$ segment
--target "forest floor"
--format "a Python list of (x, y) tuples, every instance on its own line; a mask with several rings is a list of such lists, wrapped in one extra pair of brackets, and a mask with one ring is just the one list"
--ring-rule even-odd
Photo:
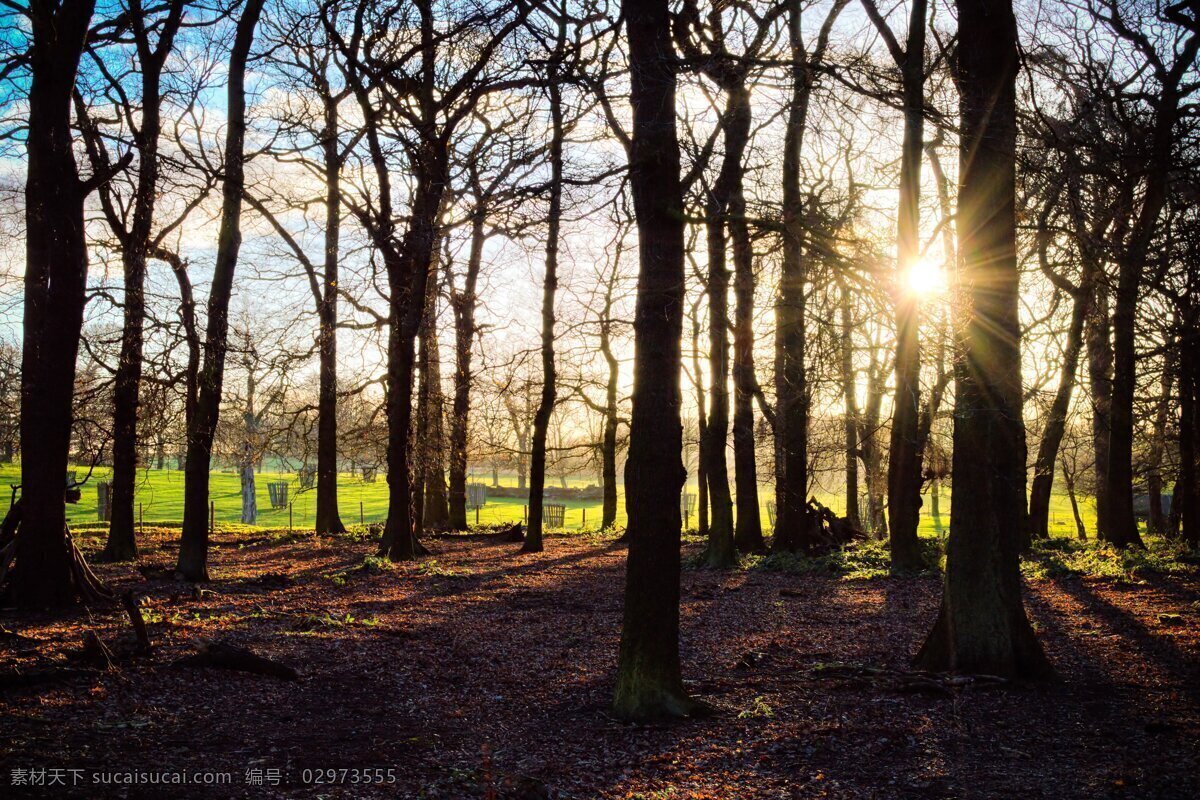
[[(663, 725), (626, 725), (608, 715), (620, 624), (625, 547), (602, 537), (551, 536), (542, 555), (518, 555), (515, 546), (481, 536), (433, 538), (425, 561), (392, 567), (377, 560), (366, 538), (216, 533), (211, 583), (198, 591), (170, 579), (176, 532), (147, 531), (141, 565), (99, 565), (96, 570), (117, 589), (139, 591), (154, 648), (150, 655), (126, 655), (133, 633), (120, 608), (33, 619), (0, 611), (0, 796), (174, 797), (687, 798), (1200, 798), (1200, 576), (1194, 567), (1088, 576), (1047, 569), (1027, 581), (1030, 614), (1062, 681), (1051, 685), (1019, 686), (914, 675), (907, 664), (933, 620), (940, 592), (938, 577), (894, 578), (756, 568), (720, 572), (687, 568), (682, 581), (682, 654), (690, 690), (717, 710), (714, 717)], [(176, 664), (213, 639), (235, 644), (297, 668), (299, 681)], [(131, 771), (170, 773), (167, 780), (219, 780), (218, 786), (113, 785)], [(91, 630), (115, 652), (113, 668), (86, 667), (78, 651)], [(63, 785), (20, 788), (31, 780)]]

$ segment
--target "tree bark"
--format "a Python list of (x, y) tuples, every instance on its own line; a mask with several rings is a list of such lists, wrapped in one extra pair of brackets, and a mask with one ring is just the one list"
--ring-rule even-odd
[(317, 471), (315, 530), (319, 535), (345, 532), (338, 508), (337, 342), (340, 238), (341, 220), (340, 177), (344, 158), (340, 151), (338, 136), (339, 121), (338, 102), (331, 95), (327, 86), (321, 86), (325, 108), (325, 121), (322, 139), (325, 180), (325, 206), (326, 214), (321, 291), (318, 300), (318, 339), (319, 361)]
[[(727, 265), (726, 238), (726, 217), (731, 212), (741, 179), (743, 157), (751, 122), (748, 93), (743, 85), (735, 83), (723, 87), (728, 96), (720, 122), (724, 139), (724, 150), (721, 168), (712, 188), (705, 208), (709, 275), (708, 283), (710, 350), (710, 383), (711, 409), (706, 431), (707, 437), (704, 453), (708, 460), (705, 468), (713, 509), (704, 561), (709, 566), (723, 568), (737, 563), (732, 499), (730, 495), (726, 459), (729, 428), (729, 377), (728, 296), (730, 274)], [(747, 311), (743, 309), (745, 288), (741, 286), (738, 297), (739, 317), (735, 321), (735, 396), (739, 391), (740, 368), (745, 355), (738, 352), (738, 346), (745, 346), (746, 333), (739, 328)], [(737, 471), (745, 446), (738, 447), (738, 437), (745, 437), (745, 430), (739, 434), (735, 409), (735, 481), (742, 477)], [(739, 523), (742, 511), (740, 499), (742, 485), (738, 481)], [(757, 484), (752, 491), (757, 510)], [(753, 452), (748, 466), (753, 473)]]
[(803, 142), (813, 81), (803, 41), (801, 3), (792, 3), (788, 12), (789, 46), (793, 61), (791, 72), (791, 95), (786, 125), (782, 163), (782, 256), (776, 311), (775, 355), (776, 423), (776, 518), (771, 547), (781, 551), (810, 550), (814, 543), (810, 541), (806, 502), (808, 471), (807, 443), (809, 415), (807, 377), (805, 363), (806, 265), (804, 261), (804, 209), (801, 180)]
[(602, 489), (603, 493), (601, 531), (615, 527), (618, 507), (618, 495), (616, 469), (619, 420), (618, 392), (619, 384), (619, 362), (612, 348), (611, 335), (611, 287), (610, 283), (610, 298), (606, 303), (605, 319), (601, 325), (600, 347), (608, 369), (606, 385), (602, 450)]
[[(558, 283), (558, 252), (561, 215), (563, 164), (563, 114), (559, 76), (551, 73), (547, 82), (551, 117), (551, 136), (548, 155), (550, 167), (549, 200), (542, 305), (541, 355), (542, 365), (542, 383), (539, 403), (533, 422), (528, 524), (521, 552), (534, 553), (543, 551), (543, 505), (548, 428), (557, 397), (554, 343), (555, 333), (555, 302)], [(556, 68), (561, 61), (563, 40), (565, 36), (565, 20), (560, 20), (559, 47), (552, 63)]]
[(1067, 491), (1077, 532), (1077, 538), (1081, 541), (1087, 541), (1087, 532), (1080, 511), (1077, 496), (1074, 475), (1066, 467), (1064, 461), (1063, 470), (1065, 487)]
[[(1179, 390), (1180, 398), (1179, 445), (1180, 467), (1172, 504), (1178, 506), (1181, 539), (1193, 550), (1200, 546), (1200, 478), (1197, 461), (1200, 432), (1200, 366), (1197, 362), (1194, 344), (1190, 346), (1181, 346), (1179, 354)], [(1197, 330), (1197, 314), (1190, 308), (1191, 331)]]
[(387, 416), (389, 433), (387, 451), (389, 498), (388, 516), (381, 547), (392, 561), (413, 560), (419, 555), (416, 524), (417, 511), (413, 503), (412, 438), (412, 392), (414, 384), (416, 341), (423, 313), (425, 292), (437, 239), (437, 222), (446, 183), (446, 153), (440, 151), (429, 155), (424, 171), (418, 172), (410, 221), (399, 248), (390, 248), (385, 258), (392, 296), (391, 305), (387, 387)]
[(630, 177), (639, 237), (640, 272), (635, 317), (635, 367), (629, 456), (625, 467), (629, 546), (622, 631), (613, 708), (618, 718), (637, 719), (685, 716), (696, 712), (700, 706), (688, 697), (682, 683), (678, 643), (679, 627), (681, 518), (678, 500), (687, 474), (682, 463), (682, 429), (679, 384), (684, 293), (684, 212), (680, 174), (680, 154), (676, 131), (676, 79), (667, 0), (624, 0), (623, 13), (628, 36), (633, 118)]
[(203, 362), (196, 379), (194, 411), (188, 423), (184, 509), (181, 542), (176, 571), (186, 581), (207, 581), (209, 477), (213, 441), (219, 416), (227, 345), (228, 311), (241, 241), (240, 221), (244, 187), (244, 143), (246, 128), (245, 73), (257, 23), (265, 0), (246, 0), (239, 19), (230, 59), (227, 95), (227, 114), (222, 211), (213, 279), (209, 294), (208, 313)]
[(475, 316), (478, 278), (481, 268), (485, 234), (486, 211), (482, 199), (472, 214), (470, 247), (463, 290), (452, 294), (452, 305), (455, 321), (455, 364), (453, 410), (450, 435), (449, 496), (450, 526), (452, 530), (467, 530), (467, 449), (468, 443), (473, 344), (476, 333)]
[(888, 499), (891, 563), (893, 571), (917, 571), (923, 566), (918, 535), (922, 477), (922, 448), (919, 433), (920, 407), (921, 403), (920, 308), (919, 297), (905, 286), (907, 274), (920, 260), (920, 192), (924, 121), (924, 66), (926, 7), (924, 0), (915, 0), (912, 4), (906, 47), (899, 65), (901, 71), (904, 119), (898, 213), (896, 312), (897, 336), (895, 373), (896, 383), (888, 465)]
[(444, 451), (443, 401), (441, 389), (440, 355), (438, 349), (437, 327), (438, 273), (436, 246), (430, 268), (432, 273), (427, 281), (425, 306), (420, 335), (420, 381), (418, 389), (418, 430), (416, 440), (419, 451), (418, 478), (415, 484), (415, 507), (418, 517), (417, 530), (446, 528), (450, 522), (443, 465)]
[(733, 177), (725, 213), (733, 251), (735, 307), (733, 331), (734, 349), (733, 367), (734, 401), (733, 436), (737, 511), (734, 540), (737, 549), (743, 552), (762, 552), (765, 548), (759, 506), (753, 404), (757, 384), (754, 373), (754, 339), (753, 320), (755, 287), (753, 250), (747, 221), (744, 185), (744, 158), (752, 117), (749, 91), (742, 82), (729, 88), (730, 115), (726, 127), (726, 162), (732, 167)]
[(1148, 532), (1165, 535), (1167, 531), (1167, 520), (1162, 506), (1163, 486), (1162, 463), (1164, 451), (1167, 445), (1167, 429), (1174, 382), (1174, 371), (1169, 364), (1164, 364), (1160, 385), (1160, 394), (1155, 413), (1153, 436), (1146, 471), (1146, 484), (1149, 501)]
[(1094, 476), (1097, 523), (1097, 531), (1103, 529), (1108, 513), (1108, 482), (1107, 478), (1112, 386), (1112, 350), (1108, 292), (1102, 281), (1096, 283), (1091, 308), (1085, 328), (1089, 381), (1092, 398), (1092, 430), (1094, 461)]
[(257, 449), (258, 429), (258, 418), (255, 407), (256, 382), (253, 362), (247, 357), (247, 384), (246, 407), (243, 414), (244, 426), (244, 436), (239, 467), (242, 506), (241, 515), (241, 523), (252, 525), (257, 524), (257, 500), (255, 480), (255, 468), (259, 461)]
[(728, 444), (729, 416), (729, 379), (728, 304), (729, 274), (726, 266), (723, 227), (719, 221), (710, 218), (706, 223), (708, 239), (708, 275), (707, 290), (709, 310), (709, 411), (701, 454), (705, 461), (703, 470), (707, 484), (711, 512), (704, 560), (708, 565), (719, 567), (732, 565), (736, 558), (734, 539), (733, 501), (731, 496), (726, 456)]
[(66, 526), (64, 486), (72, 429), (75, 368), (83, 319), (88, 262), (83, 205), (88, 188), (80, 179), (75, 160), (70, 116), (75, 78), (93, 10), (92, 0), (61, 4), (38, 0), (28, 4), (32, 43), (28, 56), (31, 75), (28, 98), (26, 209), (26, 245), (20, 423), (22, 449), (21, 476), (23, 517), (16, 545), (16, 567), (11, 580), (16, 603), (23, 609), (65, 606), (76, 598), (71, 576), (71, 552), (64, 534)]
[(692, 361), (697, 412), (697, 528), (699, 536), (707, 538), (710, 530), (709, 513), (709, 487), (706, 470), (707, 466), (706, 444), (708, 423), (703, 376), (700, 363), (700, 338), (699, 301), (692, 306), (692, 328), (691, 333)]
[(853, 334), (854, 328), (849, 288), (843, 281), (840, 286), (841, 341), (840, 345), (842, 382), (844, 409), (844, 437), (846, 516), (848, 523), (857, 529), (862, 529), (859, 507), (858, 461), (859, 457), (858, 428), (860, 423), (856, 396), (857, 388), (853, 363)]
[(879, 363), (880, 347), (878, 341), (871, 344), (869, 367), (867, 371), (867, 391), (865, 406), (858, 415), (859, 424), (858, 435), (859, 452), (862, 459), (868, 507), (867, 529), (875, 540), (882, 540), (888, 536), (887, 516), (885, 507), (886, 475), (883, 464), (884, 449), (881, 443), (881, 408), (885, 393), (886, 371)]
[(954, 490), (943, 596), (938, 618), (916, 661), (922, 668), (1025, 678), (1046, 678), (1052, 673), (1022, 605), (1018, 547), (1025, 506), (1025, 465), (1020, 348), (1019, 277), (1016, 256), (1015, 196), (1017, 31), (1011, 0), (957, 0), (959, 24), (958, 71), (961, 115), (960, 182), (957, 219), (960, 238), (959, 284), (962, 288), (956, 383), (953, 461)]

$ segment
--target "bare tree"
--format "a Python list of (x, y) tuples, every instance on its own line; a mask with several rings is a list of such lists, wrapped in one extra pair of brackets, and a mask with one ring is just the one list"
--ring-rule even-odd
[(219, 418), (227, 346), (229, 306), (241, 242), (241, 208), (243, 199), (246, 119), (245, 75), (256, 28), (265, 0), (245, 0), (237, 22), (234, 42), (230, 56), (227, 92), (227, 115), (221, 221), (212, 285), (209, 292), (203, 362), (197, 375), (193, 414), (189, 416), (183, 528), (176, 573), (188, 581), (208, 581), (207, 560), (209, 521), (209, 474), (214, 436)]

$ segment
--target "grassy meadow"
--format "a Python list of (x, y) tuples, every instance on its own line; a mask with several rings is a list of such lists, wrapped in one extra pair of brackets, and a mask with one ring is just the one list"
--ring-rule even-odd
[[(184, 477), (183, 471), (146, 469), (139, 472), (136, 497), (145, 524), (176, 525), (182, 520)], [(289, 508), (270, 509), (268, 484), (279, 480), (288, 482), (292, 526), (300, 529), (313, 525), (315, 509), (315, 489), (301, 490), (296, 473), (263, 472), (256, 475), (259, 514), (258, 527), (282, 529), (289, 525)], [(373, 484), (352, 473), (339, 474), (339, 504), (344, 523), (383, 522), (387, 512), (387, 483), (382, 473)], [(241, 523), (240, 481), (235, 471), (213, 471), (209, 482), (217, 523)], [(80, 502), (68, 506), (68, 521), (74, 526), (97, 522), (97, 483), (108, 480), (111, 469), (98, 466), (83, 487)], [(525, 499), (491, 497), (478, 514), (479, 524), (512, 522), (524, 519)], [(596, 528), (601, 518), (600, 500), (565, 501), (564, 529)], [(1075, 528), (1067, 496), (1054, 495), (1051, 506), (1050, 523), (1052, 535), (1074, 537)], [(932, 517), (928, 495), (922, 510), (921, 534), (936, 537), (949, 522), (950, 491), (943, 487), (940, 500), (941, 519)], [(7, 510), (11, 495), (8, 486), (20, 482), (20, 464), (0, 464), (0, 516)], [(1094, 531), (1094, 507), (1089, 498), (1081, 499), (1081, 512), (1090, 536)], [(818, 493), (818, 499), (840, 514), (845, 510), (845, 497)], [(765, 528), (768, 524), (767, 502), (773, 499), (770, 485), (760, 489), (760, 512)], [(619, 490), (618, 525), (626, 524), (622, 485)], [(515, 475), (500, 476), (502, 485), (516, 486)], [(570, 485), (586, 485), (587, 479), (571, 479)], [(86, 468), (77, 468), (79, 480), (86, 475)], [(470, 511), (469, 522), (476, 522), (475, 511)], [(695, 492), (695, 485), (689, 485), (688, 492)]]

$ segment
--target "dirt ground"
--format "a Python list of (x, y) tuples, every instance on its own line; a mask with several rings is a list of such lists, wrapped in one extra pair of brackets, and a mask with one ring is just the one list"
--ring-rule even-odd
[[(1031, 581), (1026, 602), (1062, 682), (1026, 687), (927, 678), (907, 672), (909, 659), (932, 622), (940, 590), (936, 578), (851, 580), (767, 571), (684, 571), (682, 653), (691, 690), (717, 709), (715, 717), (669, 725), (624, 725), (608, 715), (620, 622), (625, 549), (605, 538), (550, 537), (543, 555), (517, 555), (516, 546), (477, 536), (433, 539), (424, 562), (389, 569), (370, 558), (372, 544), (345, 538), (216, 536), (211, 584), (198, 593), (169, 578), (174, 536), (154, 535), (140, 564), (96, 568), (116, 588), (141, 592), (154, 652), (133, 656), (131, 626), (119, 607), (36, 621), (0, 612), (0, 667), (0, 797), (46, 796), (132, 797), (727, 798), (1197, 798), (1200, 790), (1200, 575), (1148, 575), (1122, 580), (1065, 579)], [(212, 639), (238, 645), (295, 667), (300, 681), (175, 664)], [(110, 670), (89, 666), (78, 654), (89, 629), (111, 646), (116, 663)], [(150, 780), (186, 781), (168, 788)]]

